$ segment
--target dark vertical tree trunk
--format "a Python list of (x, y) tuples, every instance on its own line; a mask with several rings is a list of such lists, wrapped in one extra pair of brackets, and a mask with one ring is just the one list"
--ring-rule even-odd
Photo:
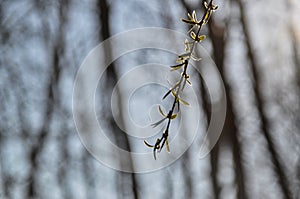
[[(11, 198), (10, 197), (10, 193), (9, 189), (11, 186), (10, 179), (8, 175), (6, 174), (4, 164), (5, 158), (1, 147), (3, 146), (5, 138), (4, 135), (5, 128), (0, 127), (0, 176), (2, 180), (1, 184), (3, 192), (3, 197)], [(1, 47), (5, 46), (6, 39), (5, 38), (7, 33), (6, 29), (3, 24), (3, 6), (4, 5), (0, 4), (0, 31), (1, 37), (0, 44)], [(6, 90), (5, 88), (1, 88), (0, 91), (0, 96), (5, 96)], [(1, 58), (0, 60), (0, 68), (4, 68), (5, 63), (4, 62)], [(2, 98), (1, 99), (0, 109), (3, 110), (4, 108), (4, 106)]]
[[(70, 164), (70, 157), (67, 144), (70, 136), (69, 132), (69, 128), (63, 127), (61, 131), (61, 133), (58, 138), (57, 138), (60, 145), (61, 152), (60, 157), (62, 161), (62, 163), (60, 166), (57, 174), (58, 182), (60, 186), (60, 190), (62, 195), (64, 199), (71, 199), (72, 197), (68, 180), (68, 172)], [(69, 0), (61, 0), (59, 3), (59, 8), (58, 12), (60, 21), (59, 28), (59, 30), (56, 42), (60, 44), (59, 48), (61, 49), (57, 50), (60, 52), (59, 56), (58, 65), (61, 60), (66, 47), (66, 43), (64, 37), (67, 32), (67, 30), (65, 26), (68, 22), (68, 16), (70, 8), (71, 2), (73, 1)], [(59, 103), (57, 98), (57, 105), (61, 111), (63, 117), (67, 116), (69, 119), (70, 115), (60, 102)], [(67, 124), (63, 124), (64, 126)], [(63, 118), (66, 119), (68, 118)]]
[(184, 176), (182, 177), (185, 179), (183, 179), (185, 186), (185, 197), (188, 198), (195, 198), (193, 197), (194, 189), (194, 185), (192, 180), (192, 176), (193, 177), (189, 171), (190, 171), (191, 163), (190, 150), (187, 150), (180, 160), (181, 162), (181, 169), (184, 171), (182, 172)]
[(256, 102), (257, 102), (257, 107), (259, 114), (261, 118), (261, 126), (262, 132), (267, 142), (267, 147), (270, 153), (272, 161), (274, 165), (275, 170), (278, 176), (279, 183), (282, 192), (285, 198), (290, 199), (292, 198), (289, 189), (289, 184), (287, 179), (277, 151), (275, 149), (275, 144), (272, 137), (271, 133), (269, 131), (270, 124), (264, 112), (263, 108), (264, 102), (263, 95), (258, 85), (261, 85), (261, 81), (259, 73), (259, 66), (256, 60), (250, 37), (250, 30), (247, 21), (243, 4), (241, 0), (235, 0), (238, 4), (240, 10), (241, 16), (241, 22), (244, 34), (246, 39), (245, 40), (248, 51), (248, 55), (251, 65), (251, 70), (253, 77), (253, 84)]
[(58, 173), (58, 184), (59, 182), (61, 192), (64, 199), (72, 199), (72, 195), (69, 190), (70, 190), (69, 183), (69, 179), (67, 173), (68, 175), (68, 171), (70, 164), (70, 158), (66, 143), (68, 143), (69, 136), (67, 132), (68, 129), (63, 130), (63, 132), (64, 132), (60, 140), (61, 151), (61, 155), (62, 163), (60, 166)]
[(37, 188), (37, 179), (39, 162), (38, 160), (39, 156), (42, 151), (48, 136), (50, 124), (52, 120), (53, 110), (54, 109), (53, 104), (55, 100), (54, 97), (54, 92), (57, 88), (57, 79), (59, 75), (59, 69), (57, 65), (58, 63), (58, 56), (56, 51), (54, 58), (53, 69), (50, 74), (51, 74), (50, 79), (48, 83), (47, 90), (47, 101), (45, 105), (46, 110), (45, 110), (43, 122), (41, 129), (36, 137), (31, 139), (32, 141), (32, 145), (31, 149), (29, 153), (29, 159), (31, 163), (30, 173), (28, 179), (29, 183), (28, 187), (27, 198), (36, 198), (38, 193)]
[(217, 177), (219, 157), (219, 144), (217, 143), (211, 152), (210, 156), (211, 172), (212, 185), (213, 189), (214, 197), (215, 199), (219, 199), (220, 193), (220, 188), (219, 186)]
[[(296, 82), (298, 86), (299, 92), (300, 90), (300, 53), (300, 46), (299, 48), (300, 43), (300, 39), (298, 37), (297, 39), (296, 31), (297, 31), (295, 27), (293, 27), (293, 23), (292, 22), (293, 20), (291, 15), (288, 20), (289, 21), (288, 24), (289, 31), (292, 44), (293, 60), (295, 66), (296, 72)], [(284, 11), (289, 12), (293, 7), (292, 2), (288, 1), (286, 3), (286, 10)]]
[[(296, 89), (295, 93), (299, 94), (298, 95), (298, 104), (300, 101), (300, 56), (300, 42), (299, 38), (297, 38), (296, 34), (296, 30), (293, 26), (291, 14), (290, 15), (288, 25), (291, 40), (292, 46), (292, 53), (293, 51), (292, 57), (295, 69), (295, 79)], [(300, 184), (300, 155), (298, 158), (296, 169), (296, 175), (294, 180), (298, 181), (297, 182), (296, 186), (291, 186), (291, 189), (293, 195), (294, 193), (294, 198), (300, 198), (300, 188), (299, 190)], [(300, 115), (296, 114), (293, 119), (298, 130), (298, 135), (300, 131)], [(286, 10), (284, 11), (289, 12), (293, 7), (292, 2), (288, 1), (287, 3), (286, 1)], [(294, 113), (299, 113), (300, 108), (297, 108)], [(297, 141), (293, 142), (297, 144)], [(297, 106), (300, 107), (300, 105)]]
[[(64, 24), (65, 19), (61, 16), (61, 21), (59, 26), (57, 35), (54, 43), (53, 50), (51, 54), (53, 54), (53, 59), (51, 67), (49, 71), (49, 79), (48, 84), (46, 87), (46, 95), (45, 110), (43, 118), (42, 126), (37, 136), (31, 138), (32, 146), (29, 152), (29, 159), (31, 163), (31, 166), (28, 179), (29, 184), (27, 191), (27, 198), (34, 198), (38, 197), (37, 183), (37, 179), (39, 168), (39, 157), (43, 150), (45, 144), (49, 135), (50, 126), (53, 118), (52, 119), (55, 108), (55, 106), (59, 101), (59, 97), (58, 86), (61, 72), (60, 65), (61, 56), (63, 55), (64, 47), (63, 36), (64, 32), (63, 31)], [(67, 2), (63, 1), (60, 6), (62, 10), (63, 4)], [(40, 9), (40, 14), (42, 15), (42, 11)], [(43, 31), (47, 30), (46, 26)], [(36, 6), (39, 6), (40, 1)], [(46, 35), (49, 33), (45, 33)], [(47, 36), (45, 39), (47, 40)], [(43, 9), (45, 8), (38, 8)]]
[(93, 167), (92, 161), (90, 153), (86, 150), (85, 151), (83, 154), (82, 162), (83, 164), (82, 171), (84, 175), (85, 181), (84, 183), (86, 188), (86, 198), (89, 199), (93, 199), (95, 198), (95, 194), (94, 187), (95, 187), (94, 178), (95, 174), (94, 176), (93, 174), (95, 171)]
[(209, 34), (212, 42), (214, 59), (220, 71), (224, 81), (225, 88), (227, 95), (227, 111), (226, 118), (223, 130), (220, 141), (221, 142), (224, 140), (232, 149), (235, 166), (236, 172), (236, 181), (238, 188), (238, 198), (244, 199), (248, 199), (245, 189), (245, 174), (243, 168), (241, 154), (241, 148), (240, 144), (238, 140), (238, 131), (235, 122), (235, 116), (233, 110), (233, 101), (231, 97), (231, 89), (224, 72), (224, 53), (226, 45), (225, 32), (225, 28), (217, 25), (212, 18), (209, 24)]
[[(103, 40), (107, 39), (111, 36), (110, 31), (110, 18), (109, 7), (106, 0), (99, 0), (97, 6), (98, 6), (99, 14), (99, 21), (101, 25), (101, 29), (100, 34)], [(110, 125), (111, 129), (113, 132), (116, 139), (117, 144), (119, 147), (123, 146), (125, 150), (130, 151), (131, 151), (131, 149), (129, 141), (127, 135), (118, 128), (117, 128), (113, 117), (111, 115), (110, 121)], [(121, 173), (122, 182), (121, 187), (123, 189), (122, 193), (128, 192), (129, 189), (130, 191), (130, 187), (126, 187), (127, 184), (128, 186), (128, 180), (131, 181), (132, 185), (131, 191), (134, 198), (139, 198), (138, 195), (138, 188), (136, 176), (134, 173)], [(116, 65), (112, 64), (107, 68), (107, 74), (106, 72), (107, 80), (107, 88), (109, 88), (117, 83), (118, 79), (116, 72), (115, 66)], [(111, 57), (111, 49), (107, 49), (106, 52), (106, 57)], [(119, 103), (120, 111), (121, 113), (122, 111), (122, 107), (121, 103)], [(118, 94), (119, 99), (121, 98), (120, 93), (119, 91)], [(131, 165), (132, 169), (133, 170), (134, 170), (133, 165)], [(122, 114), (120, 114), (120, 117), (122, 117)], [(120, 102), (121, 100), (118, 101)]]

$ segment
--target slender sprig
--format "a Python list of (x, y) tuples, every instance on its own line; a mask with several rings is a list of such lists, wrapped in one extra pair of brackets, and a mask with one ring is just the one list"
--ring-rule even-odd
[[(155, 144), (150, 144), (144, 140), (145, 145), (153, 149), (154, 160), (156, 157), (156, 153), (161, 151), (164, 146), (166, 145), (167, 152), (171, 152), (170, 151), (168, 140), (169, 132), (171, 121), (175, 119), (179, 113), (180, 109), (180, 104), (187, 106), (191, 105), (180, 97), (184, 90), (186, 83), (192, 85), (189, 79), (190, 77), (187, 73), (187, 69), (191, 58), (196, 61), (200, 61), (202, 59), (196, 57), (194, 53), (194, 49), (196, 44), (204, 40), (206, 36), (200, 34), (203, 26), (207, 24), (213, 11), (215, 11), (218, 7), (213, 4), (213, 0), (208, 3), (204, 2), (205, 11), (201, 20), (198, 20), (195, 11), (192, 12), (192, 14), (188, 13), (188, 19), (182, 19), (183, 22), (188, 24), (192, 26), (188, 33), (190, 37), (191, 41), (190, 42), (187, 38), (184, 43), (185, 47), (185, 53), (178, 55), (177, 64), (170, 67), (172, 71), (178, 70), (182, 70), (180, 78), (168, 91), (163, 97), (162, 99), (164, 99), (171, 94), (174, 98), (171, 108), (167, 114), (163, 112), (163, 111), (159, 105), (158, 109), (159, 113), (164, 117), (157, 122), (156, 122), (151, 126), (156, 127), (165, 121), (167, 121), (167, 125), (161, 137), (156, 140)], [(177, 105), (177, 113), (174, 112)]]

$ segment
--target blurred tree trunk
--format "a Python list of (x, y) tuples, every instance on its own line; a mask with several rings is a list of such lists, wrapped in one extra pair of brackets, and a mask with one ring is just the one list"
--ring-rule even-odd
[(291, 26), (290, 31), (290, 32), (292, 40), (293, 55), (293, 59), (296, 69), (296, 79), (299, 91), (300, 93), (300, 57), (299, 59), (300, 54), (299, 51), (300, 53), (299, 46), (299, 40), (297, 40), (295, 31)]
[[(6, 129), (1, 126), (0, 127), (0, 173), (1, 183), (0, 185), (3, 192), (3, 197), (11, 198), (10, 193), (11, 181), (10, 176), (8, 176), (5, 170), (6, 169), (4, 163), (5, 159), (2, 148), (5, 142), (5, 135), (4, 133)], [(9, 33), (4, 26), (3, 15), (4, 15), (3, 10), (4, 12), (3, 6), (1, 3), (0, 5), (0, 47), (4, 49), (6, 46), (7, 37), (9, 37)], [(6, 96), (6, 95), (8, 87), (8, 86), (1, 88), (0, 89), (0, 95), (1, 97), (0, 108), (3, 112), (5, 106), (3, 97), (1, 96)], [(5, 68), (5, 62), (1, 57), (0, 60), (0, 68)], [(0, 49), (1, 53), (3, 49)]]
[[(224, 71), (225, 66), (224, 61), (224, 53), (226, 46), (225, 27), (219, 26), (215, 22), (213, 17), (209, 23), (209, 35), (211, 39), (213, 47), (213, 53), (214, 59), (224, 81), (224, 84), (227, 95), (227, 112), (222, 134), (218, 143), (216, 144), (225, 144), (229, 146), (232, 150), (236, 172), (235, 177), (238, 190), (237, 193), (238, 198), (247, 199), (248, 197), (245, 190), (245, 175), (241, 155), (241, 148), (240, 144), (238, 140), (238, 131), (237, 127), (235, 123), (235, 116), (233, 110), (233, 101), (231, 96), (232, 92)], [(212, 157), (215, 159), (217, 158), (213, 156), (217, 156), (215, 151), (213, 149)], [(213, 163), (213, 168), (216, 167)]]
[[(100, 34), (103, 41), (107, 39), (111, 36), (110, 31), (110, 16), (109, 7), (106, 0), (98, 0), (99, 20), (100, 24), (102, 25)], [(134, 198), (138, 198), (138, 188), (136, 176), (134, 173), (128, 174), (130, 173), (121, 173), (122, 183), (118, 185), (122, 190), (122, 197), (126, 197), (124, 194), (130, 189)], [(118, 146), (123, 148), (128, 151), (132, 151), (130, 145), (127, 135), (118, 128), (111, 114), (110, 119), (110, 127), (115, 137)], [(113, 87), (117, 83), (118, 79), (115, 66), (113, 63), (107, 68), (106, 78), (107, 77), (106, 84), (107, 82), (106, 88), (111, 90), (106, 92), (111, 93)], [(106, 49), (106, 57), (111, 57), (111, 49)], [(122, 106), (119, 102), (120, 117), (122, 117)], [(120, 100), (117, 101), (121, 102), (120, 91), (117, 89), (118, 97)], [(134, 170), (132, 163), (132, 160), (130, 160), (132, 170)], [(126, 187), (131, 185), (127, 182), (131, 182), (132, 187)], [(108, 104), (107, 107), (111, 107)]]
[(219, 199), (220, 197), (220, 188), (217, 177), (218, 168), (219, 150), (219, 146), (218, 141), (217, 143), (213, 149), (212, 150), (210, 156), (211, 171), (212, 185), (215, 199)]
[(83, 164), (82, 171), (84, 175), (84, 182), (86, 193), (86, 199), (93, 199), (96, 197), (94, 187), (95, 187), (94, 178), (95, 175), (93, 174), (95, 171), (95, 170), (92, 163), (93, 163), (91, 155), (86, 149), (84, 153), (83, 152), (82, 162)]
[(271, 157), (274, 167), (279, 179), (279, 184), (282, 190), (282, 192), (285, 198), (290, 199), (292, 198), (290, 192), (289, 187), (289, 183), (284, 172), (283, 166), (280, 161), (280, 157), (275, 148), (275, 144), (271, 134), (269, 131), (270, 124), (265, 114), (263, 109), (264, 103), (263, 95), (261, 90), (259, 87), (262, 83), (259, 73), (259, 69), (260, 67), (257, 62), (255, 57), (254, 50), (252, 46), (252, 42), (250, 36), (250, 31), (249, 26), (247, 22), (244, 6), (241, 0), (235, 0), (238, 4), (240, 11), (240, 18), (244, 34), (246, 39), (245, 40), (248, 51), (248, 55), (251, 65), (250, 69), (252, 73), (253, 77), (253, 84), (256, 102), (257, 102), (257, 107), (259, 114), (261, 118), (261, 128), (264, 136), (267, 142), (267, 147), (270, 153)]
[[(298, 86), (299, 92), (300, 92), (300, 54), (300, 38), (297, 38), (296, 31), (296, 27), (294, 27), (292, 13), (290, 13), (288, 21), (288, 27), (290, 35), (292, 45), (292, 49), (293, 55), (292, 53), (293, 61), (295, 66), (296, 74), (296, 82)], [(291, 1), (287, 1), (286, 4), (286, 12), (289, 12), (292, 8), (293, 10), (293, 6)]]
[(69, 179), (67, 173), (68, 175), (68, 171), (70, 164), (70, 156), (68, 150), (68, 145), (67, 145), (69, 138), (69, 132), (67, 128), (63, 128), (62, 130), (63, 134), (59, 142), (60, 142), (61, 150), (61, 159), (63, 160), (62, 163), (59, 168), (58, 175), (58, 184), (59, 182), (61, 192), (64, 199), (72, 199), (72, 195), (70, 192)]
[[(215, 196), (216, 199), (220, 198), (220, 187), (218, 183), (217, 175), (218, 169), (219, 149), (219, 145), (222, 143), (232, 147), (232, 150), (236, 167), (236, 180), (238, 187), (238, 198), (246, 199), (248, 198), (245, 191), (245, 180), (244, 173), (242, 165), (241, 156), (241, 151), (237, 136), (237, 128), (234, 122), (235, 118), (233, 111), (232, 104), (232, 100), (230, 96), (231, 95), (227, 95), (227, 114), (222, 134), (219, 140), (216, 145), (211, 152), (211, 169), (212, 183)], [(212, 41), (213, 47), (213, 53), (215, 62), (221, 72), (221, 76), (225, 79), (225, 85), (226, 93), (229, 94), (231, 93), (229, 85), (226, 80), (223, 68), (224, 68), (224, 52), (226, 44), (224, 28), (223, 27), (219, 27), (213, 22), (213, 18), (209, 24), (209, 35)], [(202, 96), (203, 102), (202, 107), (206, 114), (207, 118), (207, 124), (209, 124), (210, 118), (210, 105), (208, 101), (207, 93), (207, 89), (205, 89), (205, 85), (202, 78), (200, 76), (200, 85)], [(191, 12), (192, 10), (185, 1), (181, 1), (188, 11)], [(204, 3), (204, 1), (201, 2)]]
[[(46, 95), (45, 110), (42, 125), (38, 135), (30, 138), (30, 141), (32, 141), (32, 146), (29, 152), (30, 170), (28, 180), (29, 183), (27, 191), (27, 198), (34, 198), (39, 197), (37, 180), (39, 173), (39, 158), (42, 152), (50, 132), (50, 126), (53, 119), (53, 115), (55, 110), (56, 105), (59, 104), (59, 83), (61, 72), (61, 66), (60, 68), (61, 58), (64, 53), (64, 43), (63, 39), (64, 35), (64, 27), (66, 19), (64, 15), (65, 7), (67, 3), (68, 5), (68, 0), (63, 0), (60, 5), (60, 20), (57, 34), (54, 40), (54, 45), (53, 45), (50, 55), (54, 55), (53, 56), (52, 64), (50, 65), (48, 86), (47, 84), (46, 89)], [(43, 9), (45, 9), (43, 2), (37, 2), (36, 6), (42, 18), (45, 19), (46, 16), (43, 16)], [(45, 43), (47, 44), (50, 39), (47, 30), (46, 23), (44, 23), (44, 29), (42, 30), (45, 34)]]
[(54, 57), (53, 68), (50, 73), (50, 79), (48, 83), (46, 92), (47, 94), (47, 100), (45, 106), (45, 112), (43, 118), (42, 126), (37, 136), (31, 138), (32, 144), (31, 149), (29, 153), (29, 159), (31, 163), (30, 173), (28, 179), (29, 183), (27, 195), (27, 198), (34, 198), (38, 196), (37, 185), (37, 179), (39, 167), (39, 163), (38, 159), (44, 147), (46, 141), (49, 134), (50, 126), (53, 116), (54, 104), (56, 100), (54, 96), (58, 95), (57, 90), (57, 82), (59, 78), (60, 72), (59, 68), (58, 63), (59, 56), (57, 47), (55, 47), (54, 52)]
[[(238, 186), (238, 198), (246, 199), (248, 198), (245, 189), (245, 176), (242, 163), (240, 144), (238, 141), (237, 132), (237, 128), (234, 122), (235, 118), (233, 111), (232, 103), (233, 103), (230, 95), (231, 91), (230, 87), (226, 80), (224, 72), (224, 51), (226, 46), (225, 33), (225, 27), (218, 27), (214, 22), (212, 17), (209, 24), (209, 35), (212, 42), (214, 59), (218, 67), (225, 82), (224, 82), (227, 95), (227, 113), (223, 131), (219, 140), (211, 152), (210, 160), (211, 168), (211, 177), (214, 194), (216, 199), (220, 198), (220, 193), (221, 187), (219, 186), (217, 172), (218, 174), (219, 150), (219, 145), (224, 144), (231, 146), (236, 167), (236, 182)], [(200, 86), (203, 100), (202, 107), (206, 114), (207, 118), (207, 125), (210, 121), (210, 105), (209, 100), (207, 94), (207, 89), (205, 89), (205, 85), (202, 78), (200, 76)], [(192, 10), (185, 1), (181, 1), (188, 11), (191, 12)], [(202, 1), (202, 5), (203, 3), (206, 1)]]
[[(65, 117), (62, 121), (64, 122), (63, 127), (57, 141), (59, 142), (61, 151), (60, 157), (62, 161), (57, 174), (58, 182), (60, 186), (60, 190), (62, 195), (64, 199), (71, 199), (72, 195), (70, 191), (71, 190), (69, 185), (68, 176), (68, 172), (70, 165), (70, 155), (68, 149), (68, 142), (70, 135), (70, 129), (67, 128), (67, 120), (71, 114), (63, 107), (62, 103), (57, 101), (57, 105), (62, 113), (61, 117)], [(59, 3), (58, 12), (60, 21), (59, 26), (57, 38), (57, 43), (60, 43), (59, 50), (60, 54), (59, 55), (59, 59), (57, 64), (61, 65), (61, 62), (65, 54), (66, 42), (64, 38), (67, 32), (66, 25), (68, 22), (68, 15), (70, 11), (70, 6), (72, 2), (71, 0), (61, 0)], [(62, 71), (63, 67), (60, 67), (61, 69)]]
[[(298, 37), (297, 39), (296, 32), (296, 27), (294, 27), (293, 20), (291, 13), (290, 14), (289, 20), (288, 24), (292, 47), (292, 53), (293, 51), (292, 58), (294, 63), (295, 71), (295, 77), (296, 89), (296, 94), (298, 94), (298, 104), (300, 101), (300, 56), (300, 41)], [(296, 173), (294, 180), (297, 182), (295, 186), (291, 186), (291, 192), (292, 190), (295, 197), (293, 198), (300, 198), (300, 188), (299, 190), (300, 184), (300, 156), (298, 156), (297, 165), (295, 169)], [(298, 105), (298, 107), (293, 111), (297, 114), (294, 117), (294, 121), (298, 131), (298, 135), (300, 131), (300, 115), (298, 114), (300, 105)], [(288, 12), (293, 9), (293, 6), (291, 1), (287, 1), (289, 2), (286, 2), (286, 12)], [(293, 143), (298, 143), (299, 139), (295, 138), (298, 139)]]
[[(184, 176), (182, 177), (184, 177), (183, 182), (184, 180), (185, 190), (185, 197), (188, 198), (195, 198), (193, 197), (194, 191), (194, 185), (192, 179), (193, 177), (191, 173), (187, 171), (191, 171), (192, 161), (192, 159), (190, 153), (191, 153), (190, 150), (187, 150), (180, 159), (182, 172)], [(186, 127), (182, 128), (185, 129), (183, 132), (187, 131), (186, 130)]]

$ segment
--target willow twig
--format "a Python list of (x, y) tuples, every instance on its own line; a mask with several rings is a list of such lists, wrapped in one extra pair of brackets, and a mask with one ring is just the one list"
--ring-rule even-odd
[(213, 4), (213, 0), (208, 3), (204, 1), (205, 11), (200, 21), (199, 19), (198, 21), (195, 10), (192, 14), (188, 13), (188, 19), (182, 19), (182, 21), (192, 26), (192, 28), (188, 31), (191, 41), (187, 40), (184, 42), (185, 46), (185, 54), (178, 55), (178, 59), (176, 61), (178, 64), (171, 66), (171, 71), (178, 70), (182, 70), (181, 76), (179, 80), (169, 90), (163, 97), (164, 100), (168, 95), (172, 94), (174, 98), (171, 108), (167, 114), (164, 113), (159, 105), (159, 111), (163, 117), (162, 119), (151, 125), (154, 127), (158, 126), (165, 121), (167, 121), (167, 125), (161, 137), (156, 140), (155, 144), (150, 144), (144, 140), (145, 145), (153, 149), (154, 160), (156, 157), (156, 153), (161, 151), (165, 145), (168, 152), (170, 152), (168, 141), (169, 132), (171, 121), (177, 117), (178, 113), (175, 113), (176, 104), (179, 113), (180, 107), (180, 103), (187, 106), (191, 105), (187, 101), (183, 100), (180, 96), (184, 89), (187, 82), (190, 86), (189, 76), (190, 77), (187, 73), (187, 69), (191, 58), (196, 61), (202, 60), (194, 55), (194, 49), (196, 44), (204, 40), (206, 36), (200, 34), (203, 26), (208, 22), (211, 15), (213, 11), (219, 7)]

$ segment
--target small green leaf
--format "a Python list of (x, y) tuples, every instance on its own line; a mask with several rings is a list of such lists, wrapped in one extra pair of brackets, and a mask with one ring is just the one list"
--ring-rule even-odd
[(171, 92), (172, 94), (175, 98), (177, 100), (181, 103), (186, 106), (190, 106), (190, 104), (184, 100), (178, 97), (178, 95), (173, 91)]
[(199, 41), (203, 41), (206, 37), (205, 35), (200, 35), (198, 38)]
[(198, 23), (190, 20), (185, 19), (181, 19), (182, 21), (188, 24), (194, 25)]
[(191, 56), (192, 59), (196, 61), (199, 61), (203, 58), (200, 58), (196, 57), (193, 53)]
[(191, 87), (192, 85), (192, 83), (188, 80), (190, 79), (186, 79), (186, 81)]
[(186, 106), (190, 106), (190, 104), (184, 100), (179, 98), (179, 102)]
[(193, 17), (189, 14), (191, 13), (186, 14), (188, 15), (189, 20), (193, 20)]
[(144, 140), (144, 144), (149, 147), (152, 148), (155, 146), (151, 145)]
[(163, 113), (163, 112), (160, 105), (159, 105), (158, 109), (159, 109), (160, 114), (164, 116), (165, 117), (167, 117), (167, 115)]
[(169, 154), (170, 152), (170, 150), (168, 140), (166, 140), (166, 149)]
[(192, 14), (192, 17), (194, 21), (197, 21), (197, 18), (195, 10), (194, 10)]
[(190, 46), (191, 42), (190, 42), (186, 39), (184, 43), (185, 45), (185, 51), (189, 53), (191, 51)]
[(208, 9), (208, 5), (207, 2), (204, 2), (204, 5), (206, 9)]
[(177, 94), (173, 91), (171, 92), (173, 97), (175, 97), (176, 100), (178, 100), (178, 98)]
[(190, 34), (191, 38), (194, 40), (196, 40), (196, 36), (195, 32), (191, 31)]
[(183, 66), (181, 65), (180, 65), (176, 67), (174, 67), (169, 71), (174, 71), (179, 69)]
[(180, 63), (180, 64), (172, 66), (169, 67), (173, 68), (169, 71), (172, 71), (180, 69), (184, 64), (185, 63)]
[(175, 119), (177, 116), (177, 114), (172, 114), (174, 115), (171, 115), (170, 119)]

